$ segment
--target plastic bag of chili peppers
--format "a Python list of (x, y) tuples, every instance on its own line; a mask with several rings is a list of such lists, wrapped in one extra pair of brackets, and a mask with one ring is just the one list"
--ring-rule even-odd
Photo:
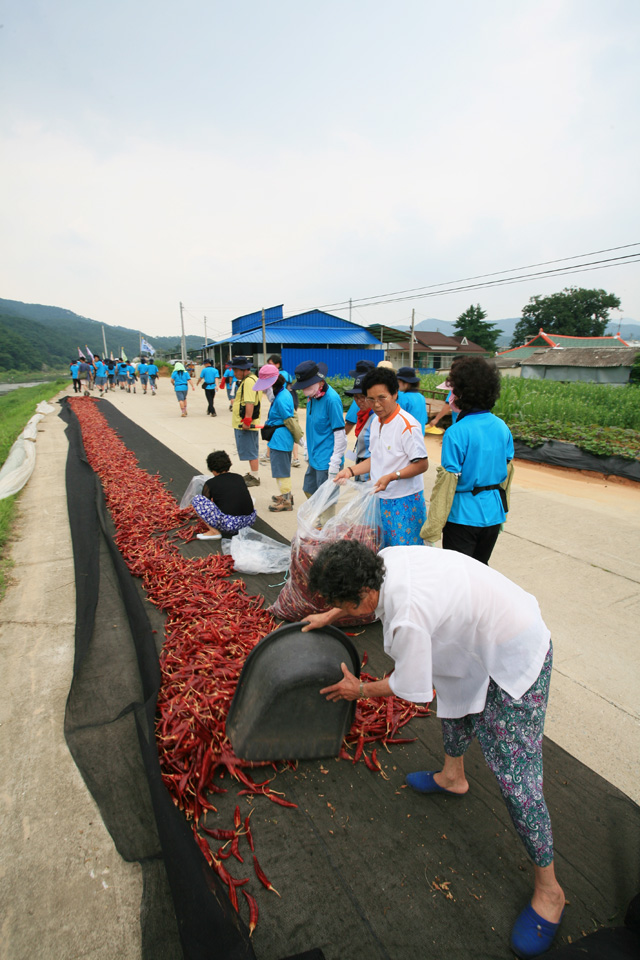
[[(324, 612), (331, 607), (320, 596), (309, 591), (308, 583), (309, 571), (320, 550), (326, 545), (337, 540), (358, 540), (377, 553), (383, 545), (379, 498), (372, 493), (374, 485), (371, 481), (364, 483), (351, 480), (339, 486), (328, 479), (298, 511), (298, 528), (291, 544), (291, 562), (289, 578), (269, 611), (274, 616), (289, 622), (299, 622), (310, 614)], [(376, 618), (371, 614), (363, 618), (340, 620), (340, 626), (370, 623)]]

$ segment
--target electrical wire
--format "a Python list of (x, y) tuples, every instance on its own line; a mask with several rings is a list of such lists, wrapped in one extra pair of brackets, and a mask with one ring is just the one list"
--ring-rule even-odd
[[(444, 286), (448, 287), (454, 284), (460, 284), (523, 270), (527, 270), (556, 263), (563, 263), (572, 260), (579, 260), (589, 256), (598, 256), (602, 254), (640, 246), (640, 242), (637, 242), (577, 255), (532, 264), (465, 278), (388, 293), (361, 298), (351, 298), (347, 301), (340, 301), (323, 305), (317, 309), (336, 308), (343, 305), (367, 305), (363, 301), (371, 300), (382, 301), (388, 298), (416, 292), (423, 290), (429, 290)], [(576, 266), (586, 266), (583, 264), (576, 264)]]
[[(359, 308), (363, 309), (370, 306), (430, 298), (483, 289), (491, 289), (523, 282), (534, 279), (543, 279), (555, 276), (563, 276), (640, 262), (640, 253), (617, 258), (610, 258), (604, 261), (596, 261), (586, 264), (579, 264), (572, 267), (559, 268), (549, 271), (541, 271), (516, 277), (506, 278), (499, 280), (435, 290), (425, 293), (420, 293), (409, 296), (390, 296), (386, 299), (373, 300), (366, 303), (359, 303)], [(349, 308), (348, 302), (345, 306), (337, 305), (331, 307), (334, 311), (343, 312)]]

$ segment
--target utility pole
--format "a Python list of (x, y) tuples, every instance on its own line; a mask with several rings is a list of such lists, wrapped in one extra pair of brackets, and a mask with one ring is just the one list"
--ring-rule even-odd
[(183, 311), (183, 305), (181, 301), (179, 305), (180, 307), (181, 329), (181, 355), (182, 363), (185, 364), (187, 359), (186, 350), (186, 345), (184, 328)]
[(106, 340), (105, 336), (104, 323), (102, 327), (103, 349), (104, 347), (104, 359), (108, 358), (107, 357), (107, 353)]
[(349, 320), (351, 323), (352, 317), (352, 300), (350, 297), (349, 304)]
[(409, 366), (412, 367), (414, 366), (414, 340), (415, 318), (415, 309), (412, 309), (411, 330), (411, 337), (409, 355)]
[(203, 360), (206, 360), (208, 356), (208, 350), (207, 329), (207, 325), (206, 316), (204, 316), (204, 324), (205, 340), (205, 344), (204, 355)]
[(263, 364), (265, 364), (267, 356), (266, 345), (266, 339), (265, 316), (265, 311), (262, 307), (262, 332), (263, 354)]

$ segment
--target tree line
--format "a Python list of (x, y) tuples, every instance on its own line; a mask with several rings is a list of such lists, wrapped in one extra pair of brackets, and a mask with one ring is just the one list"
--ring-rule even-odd
[[(610, 310), (620, 310), (621, 302), (617, 296), (602, 289), (591, 289), (570, 287), (549, 296), (533, 296), (523, 308), (521, 318), (515, 328), (510, 347), (518, 347), (537, 334), (541, 328), (548, 334), (582, 337), (602, 337), (610, 320)], [(497, 342), (503, 331), (497, 328), (495, 324), (486, 321), (487, 312), (477, 304), (471, 306), (458, 317), (454, 327), (456, 336), (466, 338), (492, 353), (497, 352)]]

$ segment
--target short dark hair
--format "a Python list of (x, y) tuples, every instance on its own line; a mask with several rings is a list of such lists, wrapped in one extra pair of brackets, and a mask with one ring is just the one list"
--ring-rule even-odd
[(448, 379), (457, 406), (463, 414), (475, 410), (491, 410), (499, 397), (501, 385), (500, 374), (497, 368), (492, 364), (480, 357), (463, 357), (452, 364)]
[(391, 394), (397, 394), (399, 390), (399, 386), (396, 371), (385, 367), (378, 367), (367, 372), (364, 377), (361, 385), (362, 391), (365, 395), (370, 388), (376, 385), (382, 385), (386, 386)]
[(267, 362), (276, 365), (282, 365), (282, 358), (280, 354), (273, 354), (268, 357)]
[(210, 471), (217, 473), (222, 473), (227, 472), (231, 467), (231, 460), (228, 454), (224, 451), (214, 451), (207, 456), (207, 466)]
[(380, 590), (386, 570), (382, 558), (359, 541), (345, 540), (332, 543), (322, 548), (312, 566), (309, 575), (309, 587), (312, 592), (317, 592), (330, 603), (340, 605), (344, 603), (359, 604), (365, 589)]
[(280, 373), (278, 377), (272, 386), (272, 390), (274, 395), (274, 397), (278, 395), (280, 391), (285, 387), (285, 381), (283, 375)]

